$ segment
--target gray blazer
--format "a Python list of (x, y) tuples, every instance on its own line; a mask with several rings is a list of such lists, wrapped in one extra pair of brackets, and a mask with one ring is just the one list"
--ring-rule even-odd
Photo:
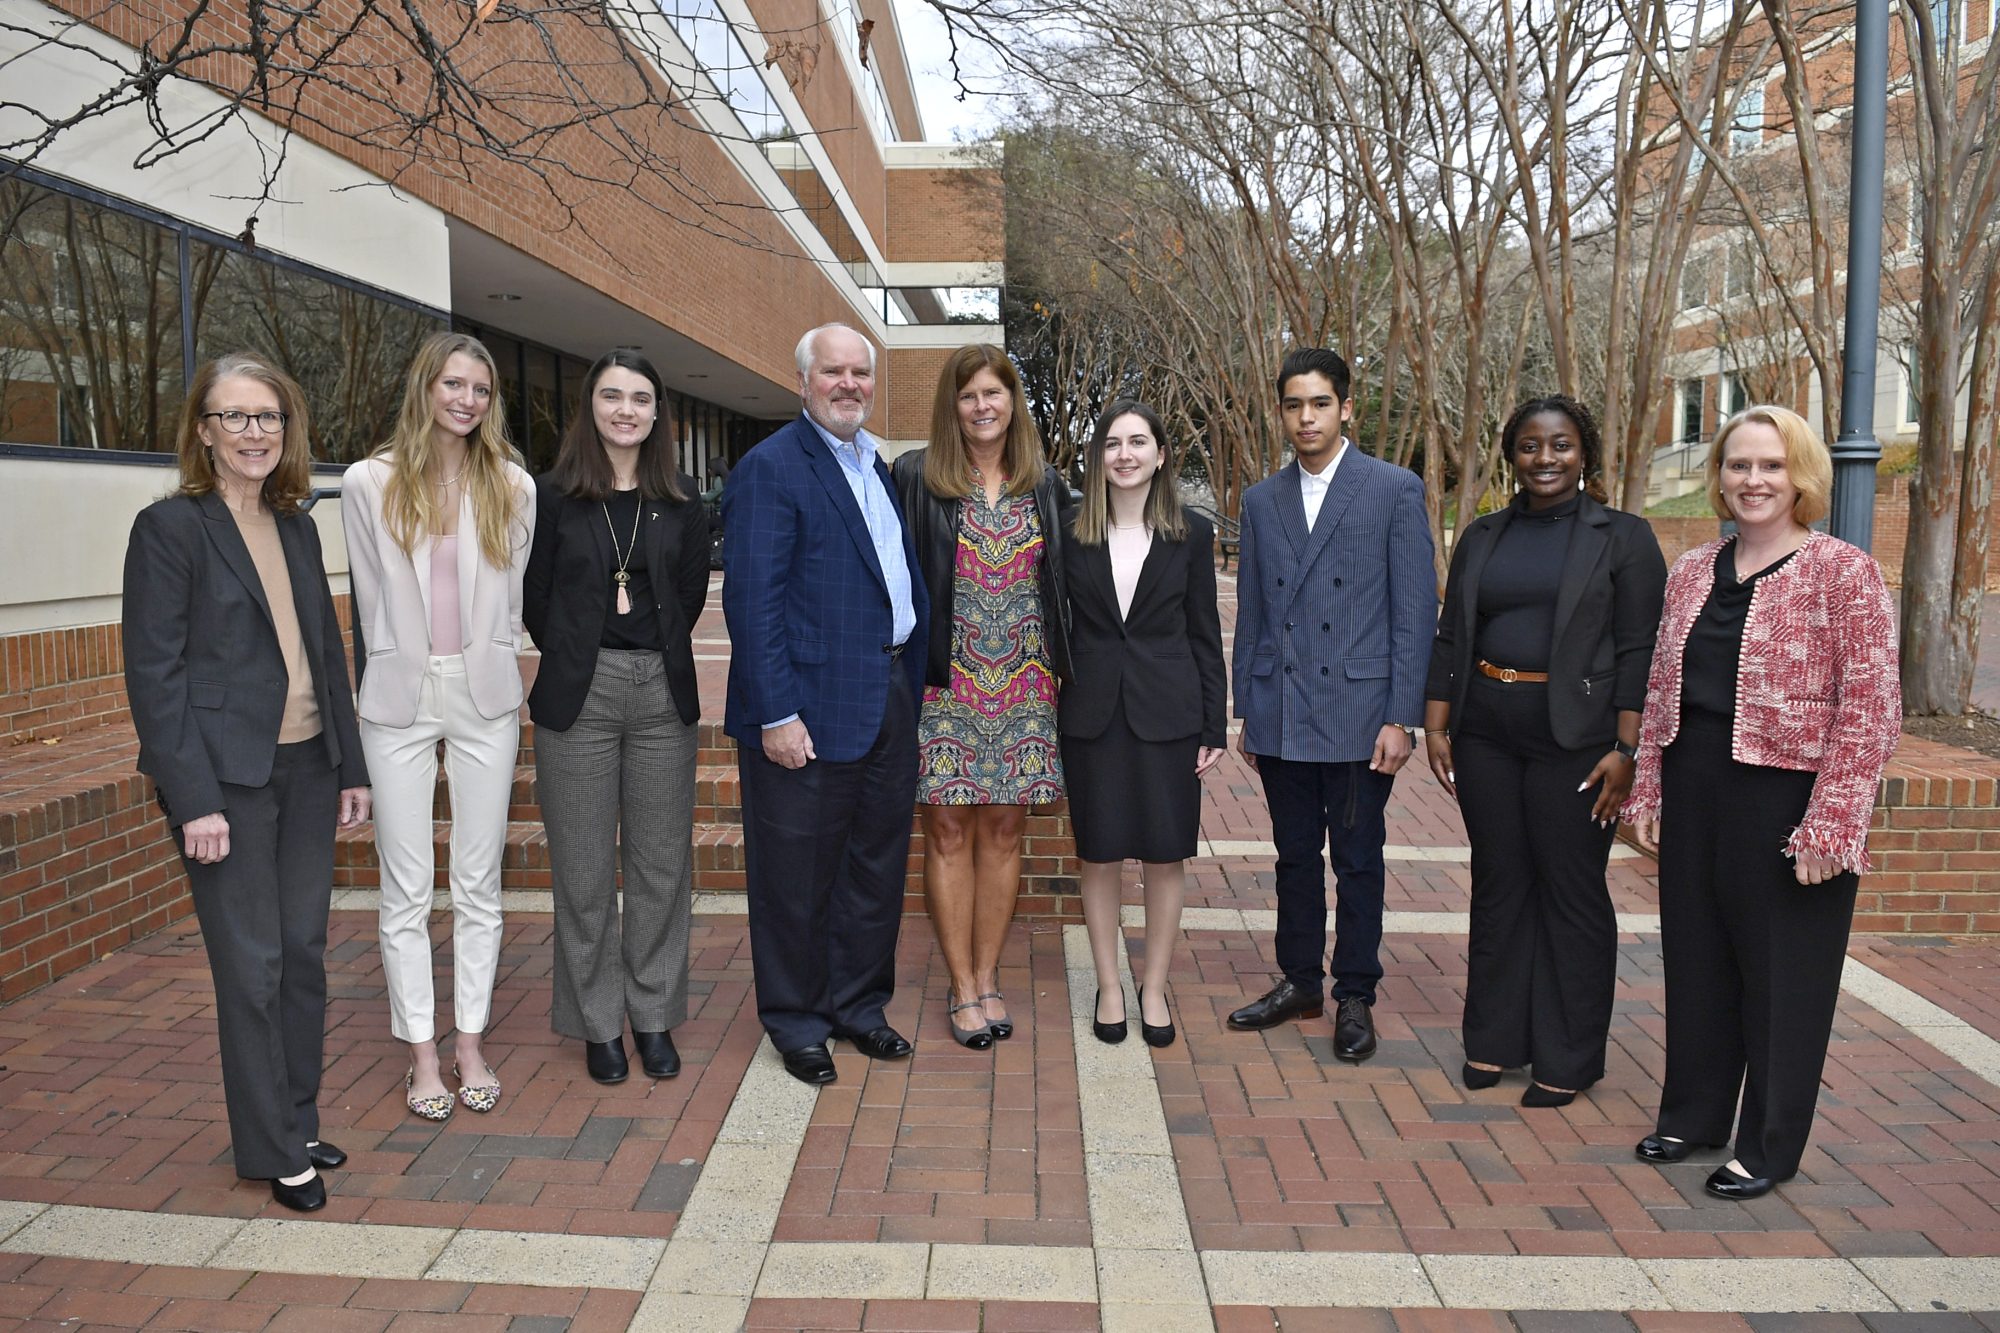
[[(196, 499), (178, 495), (155, 503), (137, 515), (125, 562), (122, 629), (127, 691), (140, 746), (138, 769), (154, 780), (161, 805), (172, 827), (227, 808), (222, 784), (260, 788), (270, 781), (288, 686), (283, 655), (255, 563), (223, 501), (214, 493)], [(323, 728), (319, 739), (343, 789), (369, 785), (358, 734), (342, 639), (326, 577), (316, 525), (302, 513), (276, 520), (308, 661), (312, 665)]]
[(1236, 708), (1249, 752), (1305, 762), (1349, 762), (1369, 759), (1383, 725), (1420, 725), (1426, 673), (1437, 615), (1437, 581), (1421, 480), (1410, 471), (1373, 458), (1349, 442), (1311, 532), (1307, 530), (1296, 461), (1244, 492), (1233, 665)]

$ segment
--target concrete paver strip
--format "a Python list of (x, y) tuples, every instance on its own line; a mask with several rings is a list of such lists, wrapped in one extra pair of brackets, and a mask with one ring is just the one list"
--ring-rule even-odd
[(1254, 1305), (1338, 1308), (1431, 1308), (1439, 1301), (1418, 1255), (1386, 1253), (1318, 1253), (1210, 1250), (1201, 1256), (1211, 1298), (1217, 1305)]
[(1677, 1312), (1745, 1313), (1788, 1313), (1826, 1311), (1854, 1313), (1896, 1310), (1896, 1304), (1851, 1261), (1839, 1259), (1737, 1259), (1725, 1261), (1677, 1259), (1637, 1261)]
[(935, 1244), (930, 1247), (930, 1265), (925, 1295), (932, 1300), (1095, 1302), (1098, 1297), (1094, 1250), (1080, 1247)]
[(243, 1219), (168, 1214), (54, 1204), (0, 1243), (0, 1250), (83, 1259), (129, 1262), (141, 1255), (150, 1263), (202, 1268), (245, 1224)]
[(422, 1276), (431, 1280), (502, 1284), (553, 1285), (643, 1291), (658, 1265), (666, 1243), (651, 1238), (571, 1235), (520, 1232), (460, 1230)]
[(926, 1243), (777, 1243), (770, 1246), (755, 1293), (760, 1297), (812, 1299), (917, 1300), (924, 1298), (930, 1255)]
[(452, 1229), (339, 1223), (275, 1218), (252, 1218), (211, 1258), (210, 1266), (253, 1271), (304, 1274), (336, 1273), (343, 1276), (392, 1279), (421, 1279), (457, 1234)]
[[(0, 1200), (0, 1241), (4, 1241), (46, 1211), (48, 1205), (33, 1202)], [(0, 1244), (0, 1249), (7, 1248)]]
[(1442, 1306), (1452, 1309), (1641, 1310), (1666, 1310), (1675, 1308), (1635, 1260), (1609, 1257), (1581, 1257), (1425, 1255), (1421, 1261)]
[(1856, 1267), (1903, 1310), (1912, 1312), (2000, 1310), (2000, 1258), (1862, 1258), (1854, 1261)]

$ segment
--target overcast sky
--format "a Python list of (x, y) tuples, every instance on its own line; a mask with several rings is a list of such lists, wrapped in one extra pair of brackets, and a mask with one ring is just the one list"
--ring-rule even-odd
[[(922, 0), (893, 0), (897, 19), (913, 73), (916, 92), (928, 140), (941, 142), (974, 140), (990, 136), (998, 117), (996, 98), (974, 94), (959, 102), (949, 68), (950, 46), (944, 22), (937, 12)], [(982, 68), (978, 51), (961, 42), (961, 57), (971, 70)]]

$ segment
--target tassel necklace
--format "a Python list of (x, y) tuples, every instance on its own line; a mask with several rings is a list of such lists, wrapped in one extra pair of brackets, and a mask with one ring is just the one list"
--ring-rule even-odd
[(628, 591), (630, 579), (627, 567), (631, 558), (635, 554), (640, 513), (644, 506), (642, 496), (641, 502), (635, 505), (635, 514), (630, 542), (624, 551), (620, 554), (615, 527), (612, 523), (607, 503), (601, 504), (614, 548), (614, 555), (618, 556), (618, 566), (613, 575), (616, 592), (615, 606), (619, 615), (631, 615), (632, 607)]

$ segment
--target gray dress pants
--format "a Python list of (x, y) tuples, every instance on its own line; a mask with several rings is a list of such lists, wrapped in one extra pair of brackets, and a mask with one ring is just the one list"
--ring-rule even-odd
[(230, 842), (229, 856), (208, 866), (183, 858), (214, 983), (223, 1085), (236, 1171), (243, 1178), (272, 1179), (306, 1171), (306, 1143), (319, 1137), (317, 1097), (321, 1082), (327, 985), (324, 964), (339, 797), (338, 779), (320, 739), (278, 746), (271, 779), (263, 788), (222, 784)]
[[(565, 732), (537, 727), (534, 743), (539, 797), (550, 850), (555, 924), (551, 1024), (560, 1035), (600, 1042), (619, 1039), (628, 1016), (634, 1031), (661, 1032), (686, 1020), (691, 883), (691, 839), (698, 737), (696, 724), (682, 723), (667, 687), (662, 656), (656, 651), (603, 649), (580, 716)], [(624, 906), (621, 920), (617, 897), (620, 862), (623, 870)]]

